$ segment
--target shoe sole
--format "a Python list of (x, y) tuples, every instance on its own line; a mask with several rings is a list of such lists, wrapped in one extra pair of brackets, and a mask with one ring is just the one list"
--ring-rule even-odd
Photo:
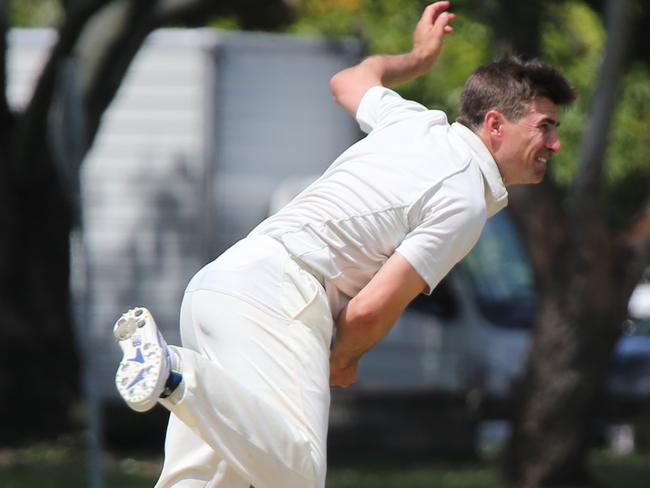
[(169, 371), (166, 345), (159, 332), (151, 313), (145, 307), (139, 307), (130, 310), (122, 315), (114, 325), (113, 332), (115, 338), (122, 350), (123, 356), (116, 373), (115, 382), (118, 391), (129, 407), (135, 411), (142, 412), (152, 409), (156, 404), (159, 397), (163, 390)]

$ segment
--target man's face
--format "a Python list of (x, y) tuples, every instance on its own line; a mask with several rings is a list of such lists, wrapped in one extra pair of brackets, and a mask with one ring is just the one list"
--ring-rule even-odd
[(495, 155), (506, 185), (517, 184), (537, 183), (541, 182), (545, 174), (547, 164), (554, 154), (560, 152), (560, 141), (557, 131), (560, 122), (555, 104), (547, 98), (539, 98), (530, 103), (530, 110), (518, 120), (513, 122), (504, 117), (501, 128), (502, 132), (499, 151)]

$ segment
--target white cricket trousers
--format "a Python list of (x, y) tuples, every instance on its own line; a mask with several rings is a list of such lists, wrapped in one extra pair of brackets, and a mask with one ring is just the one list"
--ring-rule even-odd
[(201, 270), (189, 284), (182, 303), (180, 320), (182, 347), (172, 347), (180, 357), (184, 385), (179, 398), (162, 400), (162, 404), (171, 411), (165, 444), (165, 459), (157, 488), (222, 488), (324, 488), (326, 472), (326, 442), (329, 406), (329, 353), (333, 322), (324, 289), (315, 277), (299, 266), (275, 240), (265, 236), (246, 238)]

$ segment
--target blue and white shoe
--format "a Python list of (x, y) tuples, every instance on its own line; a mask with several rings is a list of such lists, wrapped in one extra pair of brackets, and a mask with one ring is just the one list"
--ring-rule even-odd
[(170, 351), (165, 341), (160, 333), (150, 312), (145, 307), (138, 307), (130, 310), (122, 315), (114, 325), (113, 334), (123, 352), (123, 357), (116, 372), (115, 381), (118, 391), (130, 408), (139, 412), (147, 411), (153, 408), (161, 396), (165, 393), (166, 385), (170, 377), (171, 365)]

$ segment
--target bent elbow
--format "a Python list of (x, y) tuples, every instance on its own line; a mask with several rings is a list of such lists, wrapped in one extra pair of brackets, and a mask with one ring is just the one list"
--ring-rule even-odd
[(379, 315), (377, 306), (369, 301), (363, 299), (359, 299), (354, 302), (350, 315), (349, 319), (354, 328), (358, 330), (367, 329), (372, 329), (377, 323), (379, 319)]
[(342, 72), (338, 72), (330, 78), (329, 87), (334, 100), (337, 104), (342, 105), (341, 98), (342, 100), (342, 94), (344, 90), (344, 82), (345, 74)]

